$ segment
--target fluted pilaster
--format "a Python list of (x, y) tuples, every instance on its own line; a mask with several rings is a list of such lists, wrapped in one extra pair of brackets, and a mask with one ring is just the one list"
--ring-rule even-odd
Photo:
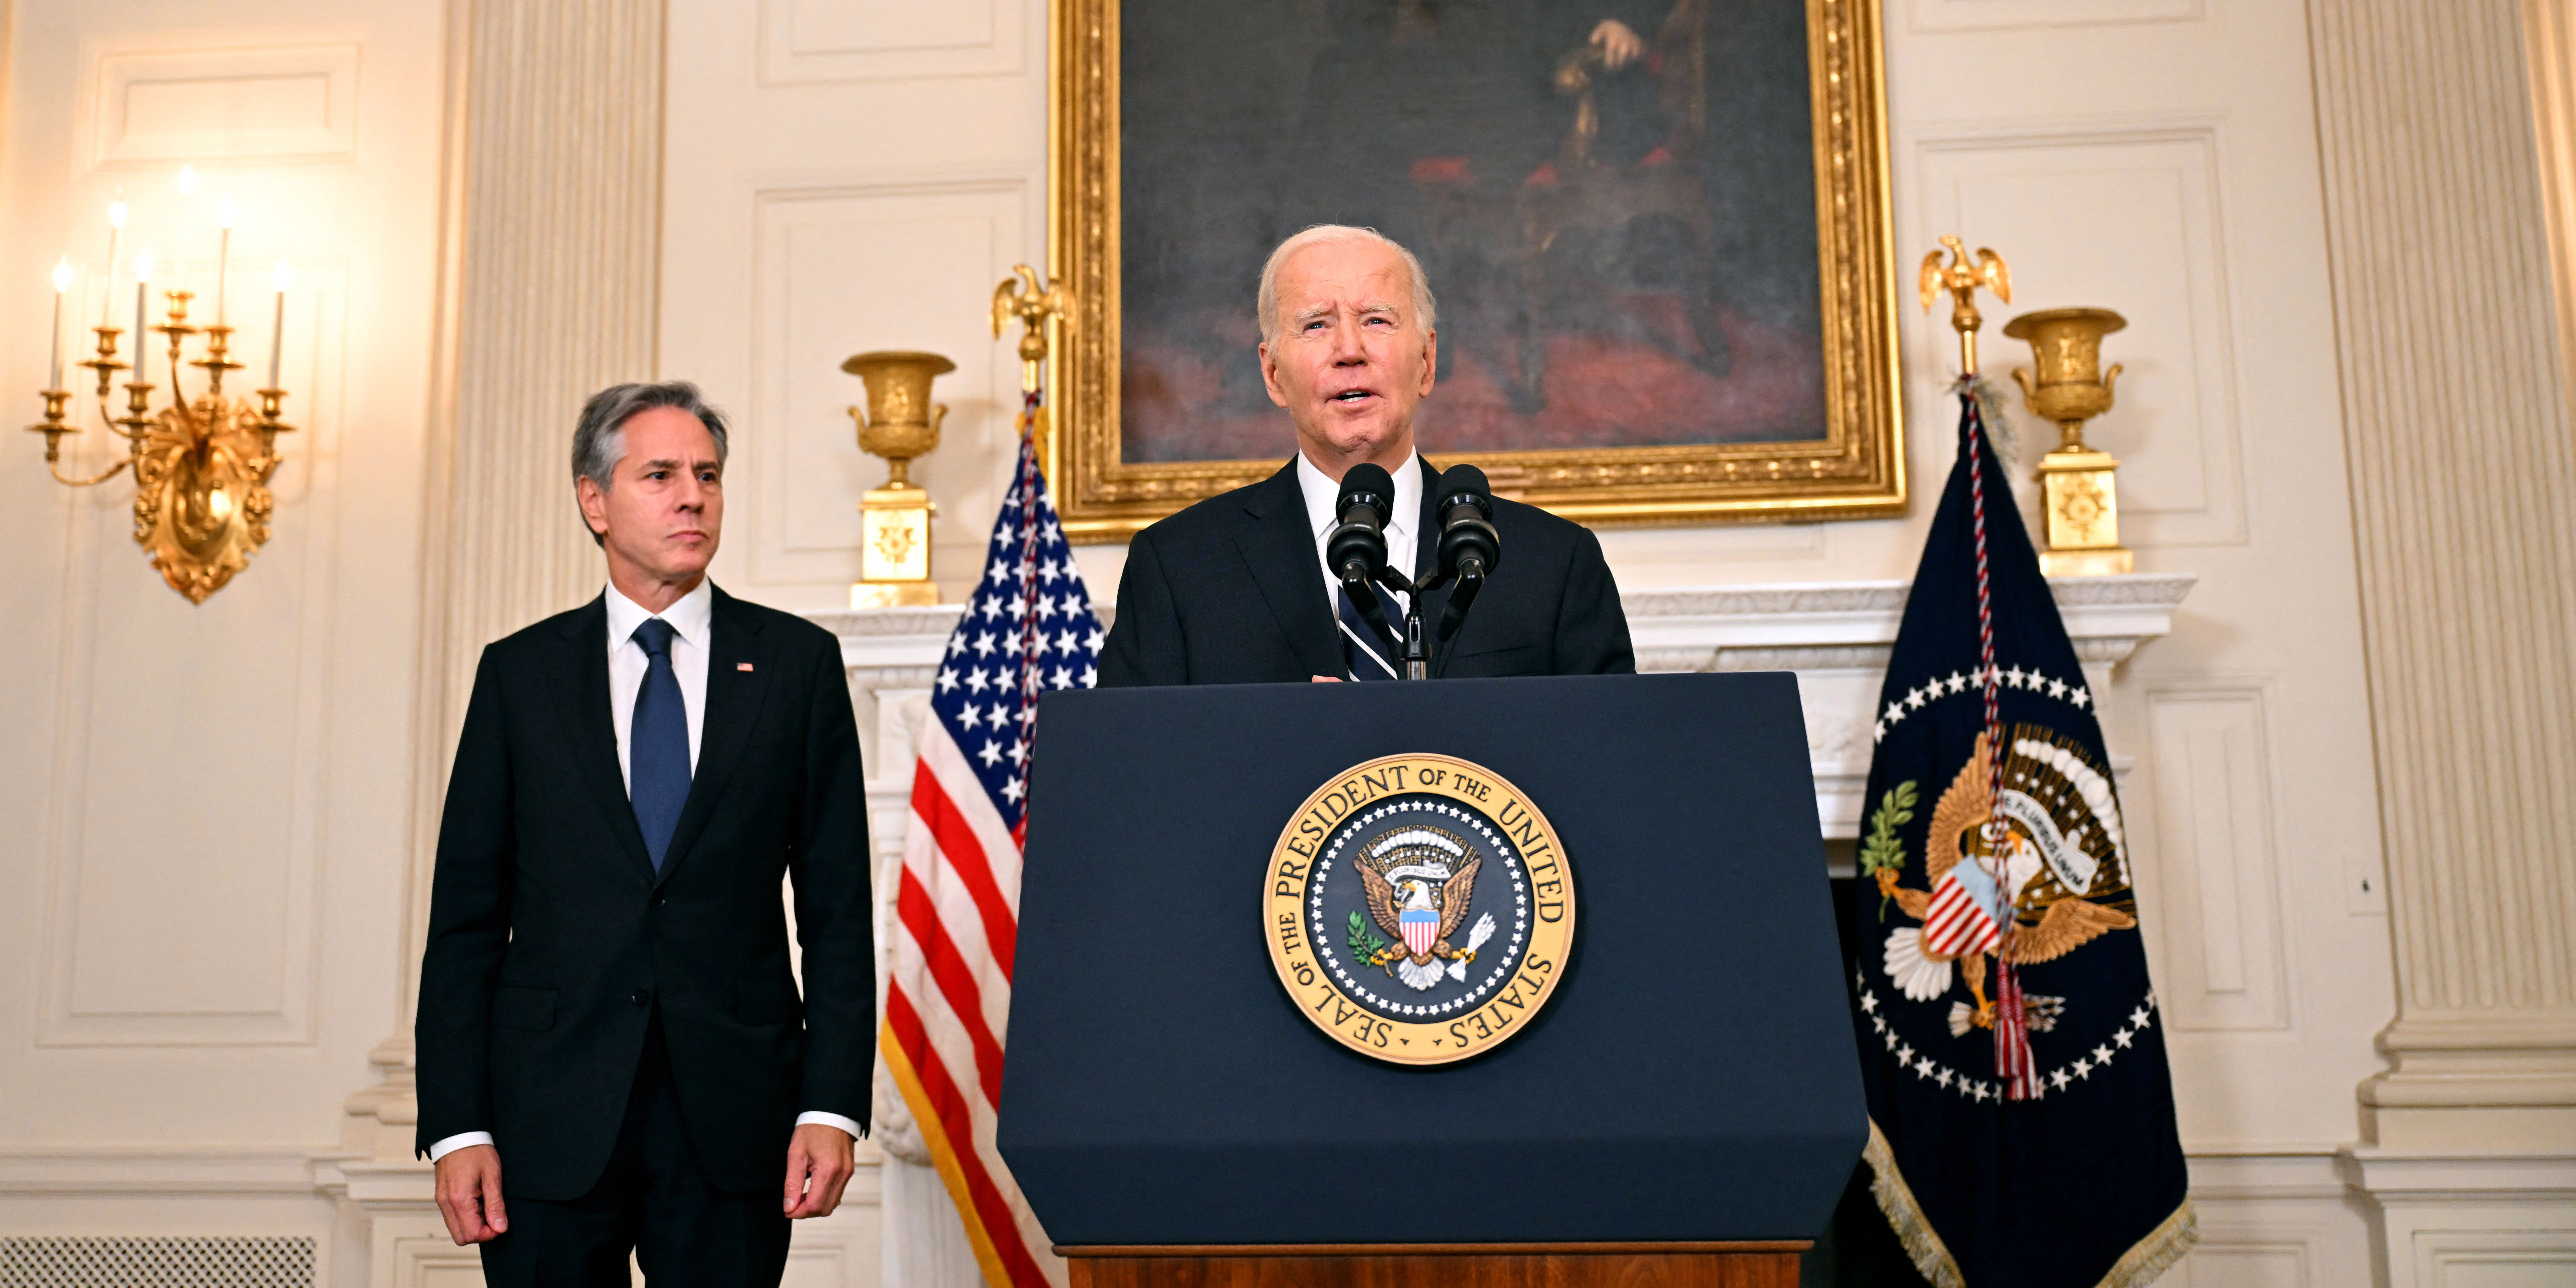
[(583, 399), (608, 383), (651, 377), (654, 368), (661, 128), (663, 8), (659, 0), (477, 0), (473, 5), (454, 445), (443, 626), (450, 729), (460, 717), (474, 661), (484, 643), (595, 594), (602, 577), (599, 557), (572, 504), (569, 466), (572, 423)]
[(2576, 444), (2571, 441), (2520, 0), (2333, 0), (2311, 6), (2353, 505), (2399, 996), (2397, 1018), (2381, 1039), (2393, 1066), (2361, 1090), (2378, 1144), (2411, 1149), (2567, 1148), (2576, 1127)]
[(446, 400), (439, 421), (446, 438), (430, 505), (428, 619), (419, 708), (421, 756), (399, 1023), (373, 1057), (385, 1081), (349, 1098), (352, 1118), (382, 1123), (373, 1149), (388, 1156), (408, 1156), (411, 1109), (409, 1024), (432, 852), (447, 770), (480, 653), (487, 643), (596, 594), (605, 574), (571, 496), (571, 435), (581, 401), (607, 383), (651, 377), (655, 369), (664, 11), (662, 0), (464, 0), (453, 13), (446, 297), (448, 301)]

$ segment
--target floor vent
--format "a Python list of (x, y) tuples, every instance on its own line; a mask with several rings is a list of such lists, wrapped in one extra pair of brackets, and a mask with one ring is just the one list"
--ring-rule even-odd
[(313, 1288), (317, 1247), (313, 1237), (0, 1237), (0, 1288)]

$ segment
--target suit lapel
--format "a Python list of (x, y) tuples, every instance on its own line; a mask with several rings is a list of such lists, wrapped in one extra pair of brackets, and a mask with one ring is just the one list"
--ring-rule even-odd
[(608, 819), (619, 846), (648, 879), (652, 871), (649, 854), (637, 823), (618, 756), (610, 698), (607, 659), (607, 619), (604, 593), (573, 618), (562, 638), (568, 653), (559, 663), (569, 682), (555, 686), (565, 702), (566, 726), (571, 730), (572, 755), (580, 774)]
[(665, 884), (693, 849), (739, 760), (759, 716), (774, 668), (769, 664), (774, 642), (765, 637), (759, 617), (720, 589), (714, 589), (705, 700), (699, 753), (690, 791), (655, 885)]
[[(1439, 470), (1426, 459), (1416, 456), (1424, 483), (1416, 539), (1416, 557), (1414, 575), (1417, 583), (1439, 566), (1437, 516)], [(1444, 585), (1423, 595), (1420, 612), (1427, 648), (1433, 655), (1433, 675), (1437, 674), (1441, 645), (1436, 637), (1442, 613), (1449, 599), (1449, 587)]]
[(1251, 491), (1243, 504), (1253, 523), (1233, 540), (1280, 628), (1310, 674), (1339, 675), (1344, 671), (1334, 623), (1326, 607), (1327, 588), (1293, 461)]

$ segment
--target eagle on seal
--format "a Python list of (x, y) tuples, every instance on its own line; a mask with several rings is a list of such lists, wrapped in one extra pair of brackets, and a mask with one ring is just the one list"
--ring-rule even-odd
[(1457, 981), (1496, 926), (1490, 913), (1478, 920), (1463, 950), (1451, 944), (1469, 909), (1483, 856), (1443, 829), (1412, 826), (1378, 839), (1354, 866), (1359, 873), (1371, 917), (1393, 940), (1368, 958), (1364, 965), (1381, 967), (1418, 991), (1433, 987), (1444, 972)]
[[(2135, 928), (2137, 920), (2126, 913), (2070, 895), (2048, 902), (2035, 925), (2015, 924), (1996, 948), (1950, 957), (1926, 944), (1921, 927), (1904, 927), (1890, 933), (1884, 949), (1885, 969), (1909, 999), (1930, 1001), (1950, 989), (1954, 965), (1970, 989), (1976, 1003), (1954, 1005), (1950, 1026), (1955, 1034), (1993, 1025), (1995, 1003), (1985, 994), (1986, 958), (1993, 955), (2023, 966), (2053, 961), (2108, 932)], [(1928, 837), (1926, 869), (1930, 890), (1898, 886), (1894, 869), (1880, 869), (1875, 875), (1881, 894), (1893, 899), (1905, 914), (1919, 921), (1926, 919), (1934, 893), (1962, 862), (1972, 862), (1973, 836), (1991, 815), (1991, 747), (1988, 736), (1980, 733), (1973, 754), (1936, 805)], [(2030, 845), (2015, 838), (2001, 873), (2005, 902), (2017, 909), (2026, 888), (2040, 875), (2043, 864)], [(2026, 1001), (2034, 1031), (2051, 1029), (2062, 1000), (2032, 996)]]

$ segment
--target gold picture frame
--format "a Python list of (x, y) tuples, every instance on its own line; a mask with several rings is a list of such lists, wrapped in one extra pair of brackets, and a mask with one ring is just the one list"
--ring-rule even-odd
[[(1438, 453), (1443, 463), (1473, 462), (1496, 474), (1497, 489), (1582, 523), (1628, 525), (1818, 520), (1896, 515), (1907, 507), (1896, 341), (1896, 307), (1879, 0), (1806, 0), (1824, 399), (1822, 437), (1792, 441)], [(1053, 276), (1075, 299), (1046, 378), (1054, 425), (1043, 445), (1043, 462), (1064, 528), (1074, 541), (1118, 541), (1191, 503), (1263, 479), (1288, 455), (1285, 423), (1279, 458), (1127, 462), (1121, 450), (1122, 270), (1120, 95), (1120, 0), (1051, 0), (1049, 252)]]

